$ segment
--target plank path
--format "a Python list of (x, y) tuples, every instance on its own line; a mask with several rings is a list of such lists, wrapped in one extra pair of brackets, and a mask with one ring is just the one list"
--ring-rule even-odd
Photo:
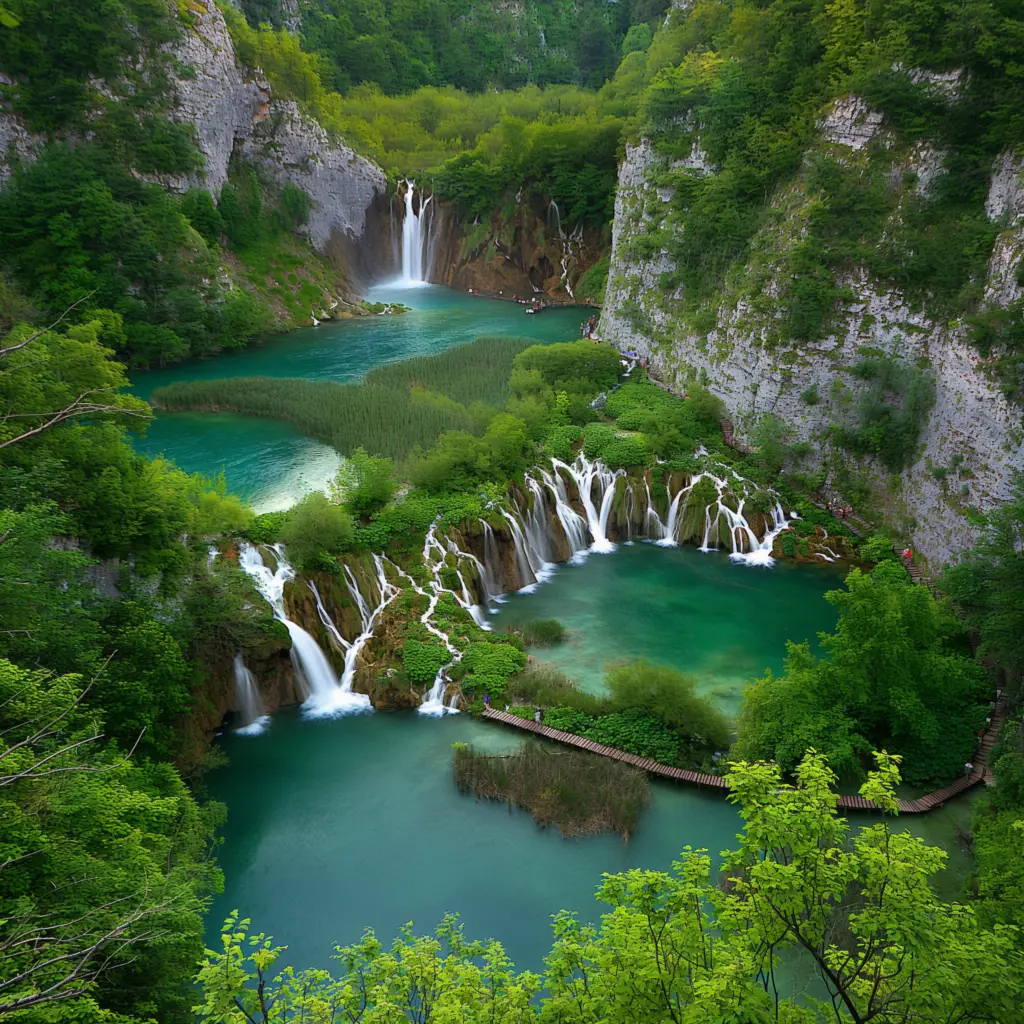
[[(484, 718), (598, 755), (614, 759), (656, 776), (678, 782), (725, 791), (729, 788), (723, 777), (670, 766), (609, 746), (597, 743), (584, 737), (558, 730), (504, 711), (485, 709), (482, 714)], [(1003, 715), (1001, 692), (997, 692), (996, 705), (978, 751), (973, 760), (973, 770), (949, 785), (914, 800), (898, 800), (899, 813), (924, 813), (942, 805), (948, 800), (966, 791), (986, 779), (988, 755), (996, 740)], [(882, 810), (876, 804), (858, 795), (844, 795), (839, 797), (838, 804), (841, 809), (873, 811)]]

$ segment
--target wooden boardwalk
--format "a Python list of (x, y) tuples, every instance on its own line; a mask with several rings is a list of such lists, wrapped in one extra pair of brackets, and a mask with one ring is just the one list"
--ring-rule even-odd
[[(724, 791), (729, 788), (723, 777), (669, 766), (569, 733), (558, 730), (508, 712), (486, 709), (482, 713), (484, 718), (598, 755), (612, 758), (659, 777), (678, 782)], [(991, 722), (973, 759), (973, 771), (947, 786), (914, 800), (898, 800), (899, 812), (905, 814), (924, 813), (941, 806), (947, 801), (980, 783), (989, 780), (988, 755), (995, 743), (1003, 716), (1001, 692), (997, 692), (996, 705), (991, 717)], [(843, 795), (838, 798), (838, 806), (845, 810), (879, 811), (879, 806), (859, 795)]]

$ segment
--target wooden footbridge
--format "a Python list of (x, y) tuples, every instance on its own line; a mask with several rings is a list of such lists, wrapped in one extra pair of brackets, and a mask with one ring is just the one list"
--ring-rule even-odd
[[(584, 737), (558, 730), (508, 712), (486, 709), (482, 712), (484, 718), (560, 743), (597, 755), (612, 758), (653, 775), (673, 781), (723, 791), (728, 790), (728, 785), (722, 776), (677, 768), (612, 747), (597, 743)], [(1001, 692), (997, 692), (996, 705), (979, 749), (973, 758), (973, 770), (950, 785), (913, 800), (898, 800), (899, 813), (924, 813), (942, 805), (947, 801), (989, 778), (987, 761), (989, 753), (995, 743), (1003, 716)], [(838, 798), (838, 806), (845, 810), (881, 811), (875, 803), (857, 795), (843, 795)]]

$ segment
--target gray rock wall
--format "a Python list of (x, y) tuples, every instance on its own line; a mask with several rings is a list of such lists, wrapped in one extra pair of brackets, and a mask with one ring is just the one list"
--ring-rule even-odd
[[(739, 436), (747, 436), (761, 414), (773, 413), (790, 423), (799, 439), (811, 442), (817, 454), (826, 449), (828, 425), (849, 419), (862, 385), (848, 371), (861, 357), (858, 351), (866, 345), (928, 366), (936, 379), (936, 398), (915, 463), (896, 482), (878, 465), (869, 466), (877, 497), (889, 520), (931, 563), (944, 563), (973, 542), (976, 532), (965, 515), (969, 507), (990, 508), (1007, 497), (1013, 474), (1024, 467), (1022, 410), (1010, 404), (989, 379), (962, 323), (942, 324), (908, 308), (897, 293), (877, 289), (862, 273), (844, 282), (856, 296), (837, 332), (824, 340), (785, 350), (770, 345), (777, 324), (764, 313), (764, 301), (779, 297), (779, 275), (768, 276), (759, 295), (742, 294), (719, 310), (718, 325), (706, 334), (697, 333), (679, 316), (677, 296), (665, 293), (660, 276), (673, 265), (667, 252), (639, 256), (631, 245), (644, 226), (657, 222), (666, 198), (646, 182), (650, 170), (663, 167), (647, 142), (629, 147), (619, 171), (609, 284), (600, 328), (603, 336), (623, 349), (638, 349), (670, 383), (699, 379), (725, 401)], [(990, 263), (986, 293), (989, 304), (1004, 304), (1022, 295), (1015, 276), (1024, 251), (1024, 158), (1007, 152), (995, 163), (988, 215), (1004, 225)], [(857, 151), (882, 125), (860, 100), (851, 97), (837, 103), (821, 125), (827, 144)], [(936, 153), (915, 154), (927, 174), (919, 174), (919, 187), (927, 187), (934, 175)], [(801, 396), (813, 388), (820, 400), (811, 405)], [(782, 206), (796, 202), (791, 191), (777, 198)]]
[[(322, 250), (340, 251), (342, 240), (357, 241), (365, 230), (367, 213), (386, 190), (386, 177), (377, 166), (354, 153), (343, 141), (331, 139), (316, 121), (302, 113), (295, 102), (272, 100), (270, 86), (257, 71), (242, 68), (237, 61), (224, 17), (214, 0), (190, 0), (191, 25), (184, 27), (180, 38), (165, 48), (171, 68), (172, 100), (168, 114), (177, 121), (194, 125), (204, 168), (195, 174), (159, 178), (158, 183), (178, 193), (199, 186), (216, 195), (227, 179), (231, 156), (241, 155), (255, 163), (266, 176), (282, 185), (290, 182), (306, 190), (312, 201), (312, 211), (306, 231), (313, 245)], [(0, 111), (0, 187), (9, 176), (11, 168), (18, 160), (31, 160), (44, 140), (29, 133), (15, 116)]]

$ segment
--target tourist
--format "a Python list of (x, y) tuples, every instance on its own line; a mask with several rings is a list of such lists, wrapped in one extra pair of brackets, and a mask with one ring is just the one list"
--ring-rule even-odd
[(964, 770), (965, 777), (969, 777), (972, 773), (974, 769), (974, 764), (969, 761), (965, 763)]
[(909, 562), (913, 559), (913, 554), (912, 550), (909, 546), (904, 549), (902, 555), (904, 562)]
[(486, 709), (490, 710), (490, 696), (488, 692), (483, 695), (483, 702)]
[(540, 724), (541, 720), (541, 713), (539, 709), (536, 709), (534, 713), (533, 719), (536, 724)]

